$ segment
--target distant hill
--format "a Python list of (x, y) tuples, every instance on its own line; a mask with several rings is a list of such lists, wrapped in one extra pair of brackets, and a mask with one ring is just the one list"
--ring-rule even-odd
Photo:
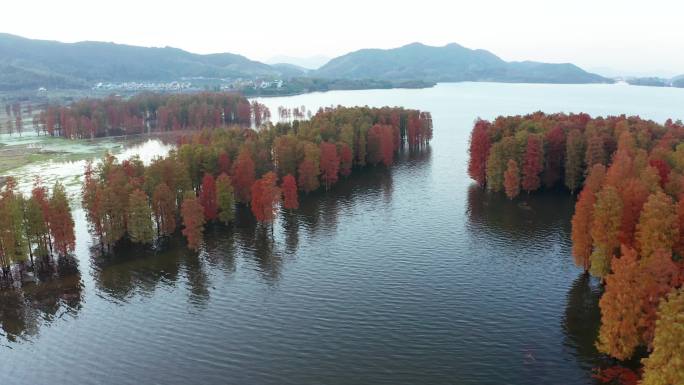
[(54, 41), (36, 40), (0, 33), (0, 91), (29, 90), (44, 87), (50, 89), (89, 88), (99, 82), (165, 82), (191, 78), (193, 84), (214, 85), (210, 79), (275, 79), (292, 80), (295, 86), (280, 88), (280, 92), (295, 92), (299, 89), (350, 89), (382, 87), (422, 87), (438, 82), (479, 81), (554, 83), (588, 83), (611, 82), (606, 78), (587, 72), (572, 64), (553, 64), (534, 62), (507, 62), (486, 50), (472, 50), (456, 44), (434, 47), (416, 43), (389, 50), (365, 49), (347, 54), (331, 60), (318, 70), (312, 70), (290, 63), (268, 65), (236, 54), (224, 53), (201, 55), (170, 47), (160, 48), (143, 47), (101, 42), (62, 43)]
[(633, 78), (626, 78), (626, 82), (631, 85), (645, 86), (656, 87), (666, 87), (670, 86), (670, 80), (658, 77), (635, 77)]
[(282, 55), (278, 55), (266, 60), (266, 63), (274, 65), (277, 64), (285, 63), (293, 65), (309, 70), (317, 69), (327, 63), (331, 59), (325, 56), (319, 55), (307, 57), (298, 57)]
[(625, 79), (628, 84), (633, 85), (645, 86), (666, 87), (671, 87), (684, 88), (684, 75), (680, 75), (674, 77), (670, 79), (658, 77), (634, 77)]
[(296, 65), (288, 63), (275, 63), (270, 66), (279, 71), (286, 77), (298, 77), (305, 76), (310, 70), (306, 68)]
[(369, 79), (377, 79), (397, 81), (418, 79), (427, 81), (442, 82), (467, 81), (522, 82), (547, 83), (594, 83), (611, 82), (611, 80), (598, 75), (587, 72), (572, 64), (553, 64), (527, 61), (521, 62), (507, 62), (488, 51), (469, 49), (454, 43), (441, 47), (434, 47), (418, 43), (414, 43), (393, 49), (363, 49), (335, 58), (319, 69), (311, 73), (310, 76), (326, 78)]
[(8, 34), (0, 34), (0, 89), (14, 89), (41, 86), (60, 88), (91, 86), (94, 82), (105, 81), (113, 82), (130, 81), (172, 81), (184, 77), (232, 77), (281, 76), (281, 71), (266, 64), (251, 60), (239, 55), (227, 53), (200, 55), (174, 48), (150, 48), (100, 42), (63, 43), (52, 41), (28, 39)]

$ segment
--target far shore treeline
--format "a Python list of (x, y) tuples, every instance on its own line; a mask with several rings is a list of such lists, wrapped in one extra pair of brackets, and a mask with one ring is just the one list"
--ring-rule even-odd
[[(684, 384), (684, 331), (681, 318), (684, 313), (684, 192), (684, 127), (681, 122), (666, 121), (664, 125), (636, 117), (617, 116), (592, 118), (586, 114), (546, 114), (539, 112), (532, 115), (500, 117), (492, 121), (476, 120), (471, 136), (468, 174), (482, 187), (494, 192), (503, 192), (512, 200), (524, 191), (530, 193), (540, 189), (563, 188), (569, 192), (579, 192), (572, 221), (572, 252), (576, 265), (605, 282), (605, 291), (600, 301), (601, 326), (596, 347), (602, 352), (622, 361), (648, 354), (643, 360), (644, 370), (642, 384)], [(597, 377), (605, 380), (611, 377), (604, 373)], [(613, 371), (617, 375), (627, 375), (622, 371)]]
[(72, 139), (104, 137), (136, 134), (222, 127), (232, 125), (249, 126), (253, 124), (257, 127), (270, 118), (270, 110), (255, 101), (251, 103), (242, 95), (235, 93), (184, 93), (180, 94), (144, 93), (128, 98), (113, 96), (104, 99), (88, 98), (80, 100), (68, 106), (49, 105), (37, 115), (34, 129), (39, 133)]

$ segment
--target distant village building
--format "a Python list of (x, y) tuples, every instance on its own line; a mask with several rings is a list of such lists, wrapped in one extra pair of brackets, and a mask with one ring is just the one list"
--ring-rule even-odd
[(93, 86), (93, 90), (113, 90), (136, 91), (180, 91), (185, 89), (189, 89), (192, 87), (192, 83), (188, 82), (170, 81), (172, 82), (138, 82), (106, 83), (100, 82)]

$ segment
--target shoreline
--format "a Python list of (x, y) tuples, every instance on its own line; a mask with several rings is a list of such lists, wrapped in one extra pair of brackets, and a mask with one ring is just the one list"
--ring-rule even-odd
[[(429, 89), (441, 84), (476, 83), (517, 84), (552, 85), (624, 85), (636, 87), (642, 87), (684, 89), (684, 87), (651, 85), (647, 84), (635, 84), (617, 81), (611, 82), (599, 82), (581, 83), (505, 81), (486, 80), (465, 80), (461, 81), (416, 81), (425, 83), (412, 86), (405, 86), (401, 84), (384, 87), (367, 87), (333, 88), (316, 90), (316, 89), (278, 93), (247, 93), (236, 90), (227, 90), (222, 92), (233, 93), (238, 93), (249, 99), (287, 97), (318, 93), (325, 93), (333, 91), (389, 90), (394, 89)], [(119, 95), (125, 98), (148, 92), (173, 93), (194, 93), (211, 92), (211, 90), (195, 89), (177, 92), (169, 91), (155, 91), (109, 90), (109, 92), (97, 91), (90, 89), (69, 89), (57, 89), (41, 93), (32, 89), (6, 90), (0, 90), (0, 100), (5, 102), (18, 101), (32, 101), (44, 103), (57, 100), (67, 104), (80, 99), (91, 98), (99, 98), (114, 95)]]

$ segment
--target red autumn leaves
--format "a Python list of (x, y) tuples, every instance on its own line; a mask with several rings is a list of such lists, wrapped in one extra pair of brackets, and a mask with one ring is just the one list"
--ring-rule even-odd
[(337, 147), (334, 143), (322, 142), (320, 145), (320, 164), (321, 178), (324, 184), (326, 190), (329, 190), (331, 186), (337, 182), (339, 174), (340, 159), (337, 153)]
[[(350, 175), (353, 169), (376, 164), (393, 165), (395, 154), (412, 134), (413, 151), (425, 146), (431, 135), (431, 119), (427, 113), (397, 108), (340, 108), (322, 109), (308, 121), (264, 125), (257, 130), (241, 126), (198, 132), (178, 138), (179, 148), (164, 158), (155, 159), (146, 166), (137, 157), (120, 163), (112, 156), (107, 156), (97, 170), (87, 169), (83, 190), (83, 204), (93, 229), (104, 247), (109, 249), (123, 239), (144, 244), (154, 242), (154, 227), (157, 237), (168, 236), (180, 229), (192, 250), (201, 247), (205, 224), (218, 223), (230, 224), (235, 219), (236, 203), (248, 206), (257, 221), (264, 224), (272, 224), (279, 209), (292, 210), (299, 207), (299, 192), (309, 193), (321, 188), (330, 189), (344, 176)], [(238, 109), (237, 114), (247, 114), (247, 109)], [(261, 112), (261, 106), (253, 105), (253, 109)]]
[[(475, 125), (471, 134), (469, 154), (470, 154), (470, 159), (468, 165), (468, 175), (482, 187), (486, 185), (487, 168), (486, 167), (488, 157), (491, 145), (490, 137), (488, 132), (489, 122), (478, 120)], [(508, 189), (517, 191), (518, 189), (513, 189), (511, 185)]]
[(63, 186), (58, 181), (54, 186), (51, 193), (37, 179), (31, 194), (28, 198), (17, 191), (17, 182), (11, 177), (5, 181), (5, 185), (0, 191), (0, 261), (0, 278), (7, 272), (12, 264), (26, 263), (30, 258), (30, 264), (34, 263), (34, 257), (47, 257), (52, 255), (65, 256), (74, 250), (75, 244), (74, 224), (67, 195)]
[(251, 190), (252, 195), (251, 210), (257, 220), (258, 221), (264, 223), (272, 223), (275, 217), (275, 213), (278, 205), (281, 199), (281, 190), (277, 185), (277, 175), (273, 172), (268, 172), (261, 178), (254, 183)]
[(263, 105), (256, 102), (251, 103), (241, 95), (233, 93), (207, 93), (192, 94), (159, 94), (147, 93), (134, 96), (129, 99), (114, 97), (102, 99), (84, 99), (66, 107), (49, 106), (37, 116), (38, 129), (49, 135), (70, 138), (86, 138), (101, 137), (125, 134), (137, 134), (152, 131), (160, 132), (186, 130), (197, 130), (237, 125), (250, 126), (253, 122), (257, 127), (270, 117), (270, 111)]
[(680, 257), (684, 252), (684, 125), (669, 121), (662, 125), (635, 117), (622, 116), (592, 119), (586, 114), (534, 114), (525, 116), (499, 117), (492, 123), (480, 120), (476, 122), (471, 135), (468, 173), (478, 184), (494, 192), (503, 190), (511, 200), (522, 190), (532, 192), (544, 187), (551, 188), (562, 180), (570, 192), (579, 191), (572, 222), (572, 253), (576, 264), (605, 282), (605, 292), (600, 301), (601, 323), (597, 345), (600, 351), (621, 360), (629, 359), (641, 348), (653, 353), (647, 360), (644, 376), (648, 384), (684, 382), (684, 373), (668, 357), (682, 356), (684, 343), (670, 341), (683, 341), (681, 336), (671, 335), (675, 326), (667, 316), (668, 308), (663, 304), (666, 297), (681, 299), (684, 280), (684, 262)]
[(283, 207), (286, 209), (295, 209), (299, 208), (298, 195), (297, 190), (297, 186), (296, 182), (294, 178), (290, 173), (283, 178), (282, 187), (281, 185), (283, 196)]

